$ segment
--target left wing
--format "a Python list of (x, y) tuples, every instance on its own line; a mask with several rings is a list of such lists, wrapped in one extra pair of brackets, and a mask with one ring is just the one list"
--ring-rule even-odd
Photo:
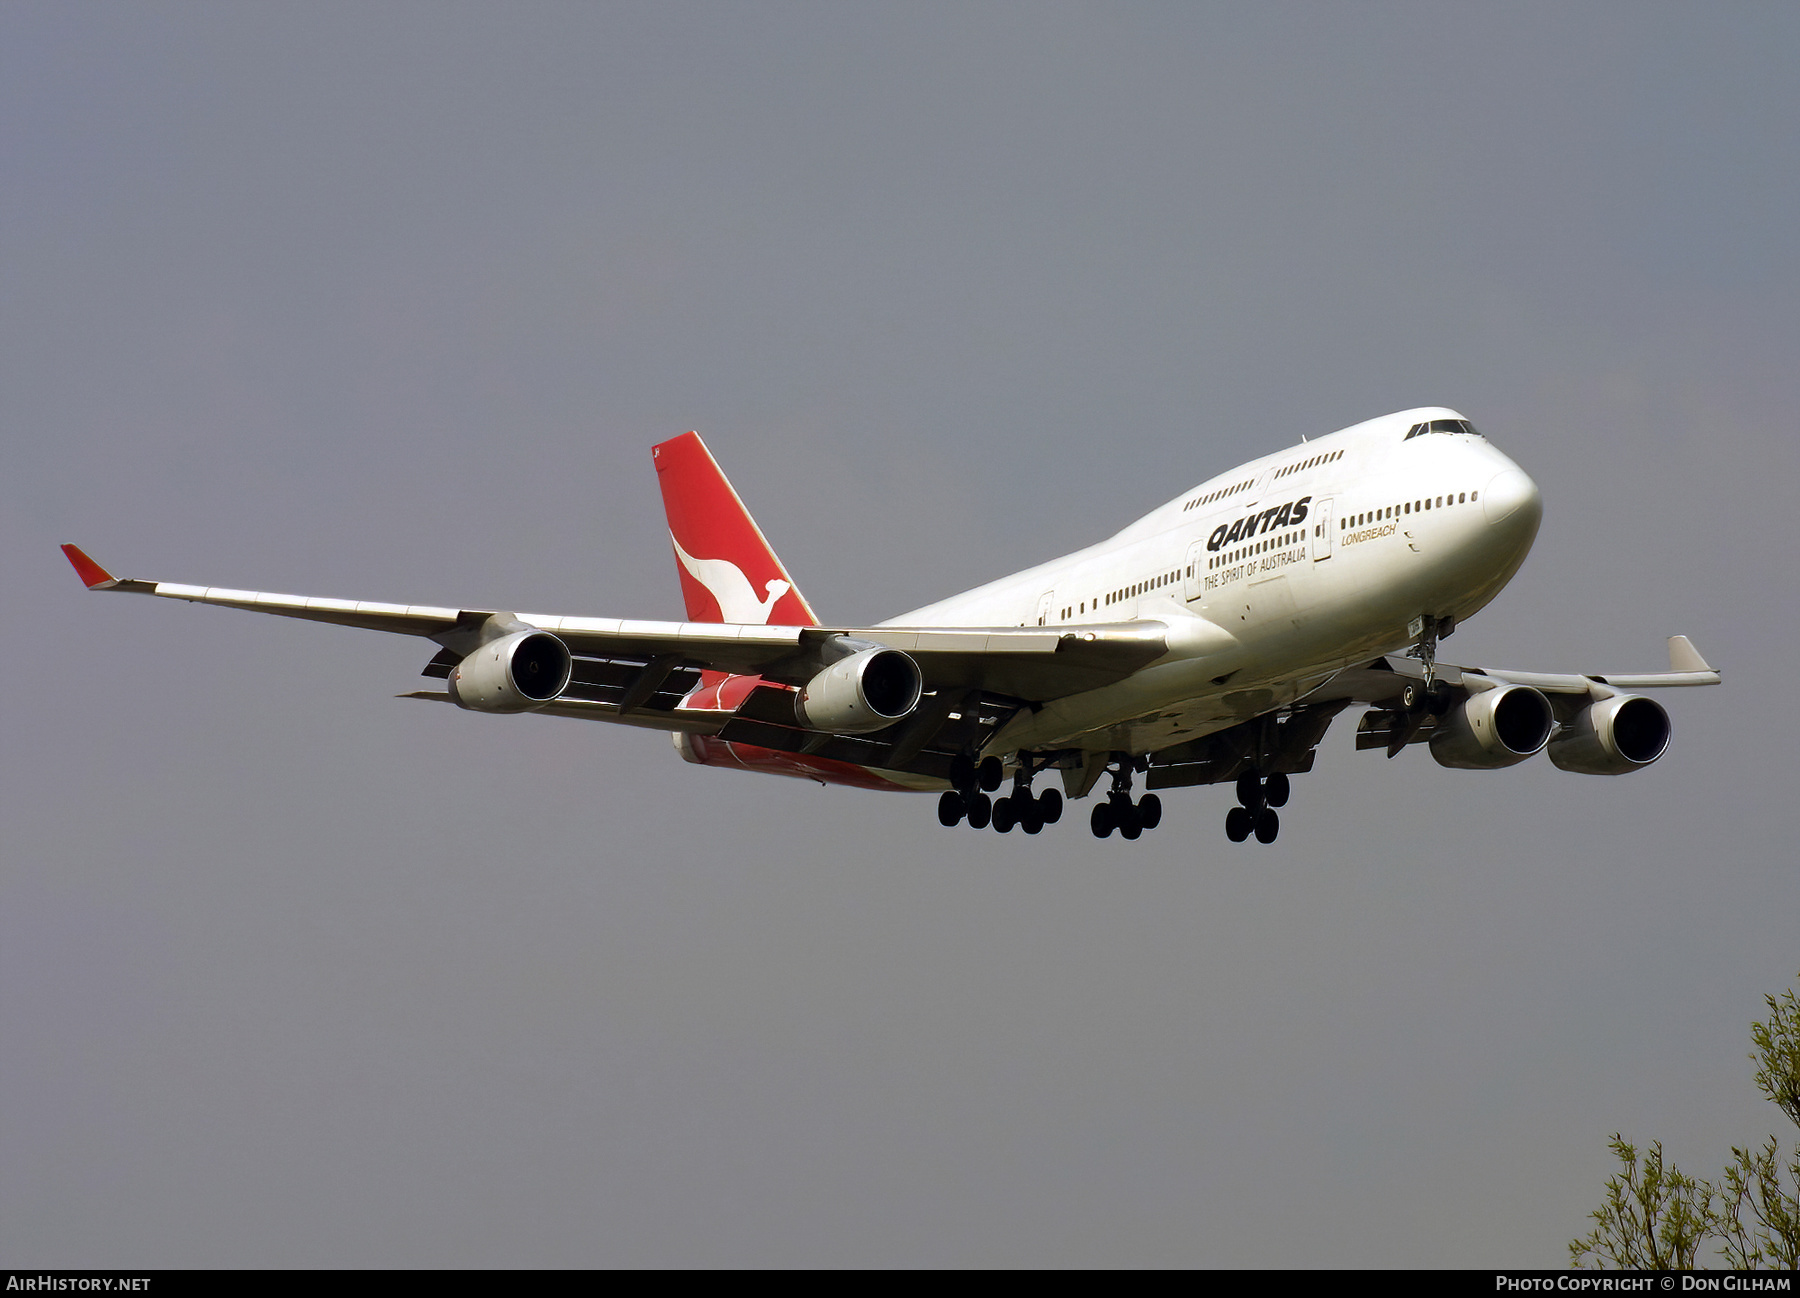
[[(1662, 749), (1654, 733), (1660, 724), (1666, 742), (1667, 718), (1656, 705), (1625, 692), (1639, 689), (1719, 684), (1721, 677), (1684, 635), (1669, 638), (1670, 671), (1661, 673), (1553, 674), (1435, 664), (1436, 691), (1427, 692), (1424, 662), (1410, 656), (1392, 655), (1337, 672), (1285, 709), (1258, 716), (1230, 728), (1152, 754), (1146, 785), (1152, 790), (1233, 781), (1247, 772), (1297, 774), (1311, 770), (1316, 748), (1335, 716), (1354, 705), (1368, 705), (1356, 729), (1356, 750), (1382, 749), (1392, 758), (1411, 744), (1430, 741), (1443, 728), (1460, 729), (1467, 719), (1463, 709), (1479, 696), (1521, 685), (1542, 698), (1537, 719), (1523, 718), (1528, 734), (1522, 746), (1534, 752), (1552, 739), (1551, 726), (1575, 739), (1601, 712), (1610, 753), (1564, 752), (1558, 764), (1593, 773), (1621, 774), (1652, 762)], [(1460, 751), (1446, 751), (1439, 760), (1454, 766), (1505, 766), (1531, 754), (1489, 744), (1486, 754), (1465, 744)], [(1634, 758), (1617, 754), (1617, 709), (1628, 705), (1636, 710), (1646, 746)], [(1551, 743), (1553, 761), (1558, 758), (1557, 743)]]
[[(1669, 671), (1654, 673), (1540, 673), (1497, 668), (1467, 668), (1437, 663), (1434, 674), (1441, 691), (1435, 700), (1424, 700), (1415, 692), (1425, 684), (1425, 664), (1410, 656), (1390, 655), (1338, 674), (1307, 698), (1307, 702), (1334, 700), (1375, 705), (1360, 721), (1356, 741), (1357, 750), (1384, 748), (1391, 758), (1408, 744), (1430, 740), (1446, 703), (1454, 704), (1488, 691), (1524, 685), (1545, 697), (1556, 724), (1566, 725), (1591, 706), (1639, 689), (1717, 685), (1723, 676), (1704, 659), (1687, 636), (1668, 638)], [(1420, 705), (1434, 701), (1438, 707)]]

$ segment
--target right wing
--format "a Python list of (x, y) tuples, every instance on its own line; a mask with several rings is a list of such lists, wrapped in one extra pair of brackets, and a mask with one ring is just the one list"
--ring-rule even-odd
[[(985, 734), (1023, 707), (1114, 683), (1172, 652), (1189, 653), (1200, 643), (1236, 644), (1227, 634), (1196, 618), (1090, 625), (1075, 629), (774, 626), (587, 618), (309, 597), (113, 577), (73, 544), (62, 548), (89, 589), (142, 594), (426, 638), (444, 647), (425, 667), (426, 676), (446, 677), (458, 661), (498, 631), (526, 628), (551, 632), (575, 657), (569, 690), (536, 712), (668, 730), (708, 733), (798, 752), (855, 747), (860, 762), (883, 756), (903, 762), (943, 748), (956, 723), (974, 724)], [(903, 650), (918, 664), (929, 697), (916, 713), (886, 732), (849, 741), (807, 730), (794, 719), (790, 691), (760, 688), (734, 713), (678, 706), (706, 672), (759, 677), (776, 685), (804, 685), (822, 668), (827, 643), (840, 638)], [(447, 694), (420, 690), (404, 697), (449, 701)]]

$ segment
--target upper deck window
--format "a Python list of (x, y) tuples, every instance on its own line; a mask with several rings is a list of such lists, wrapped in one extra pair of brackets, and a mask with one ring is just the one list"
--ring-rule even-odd
[(1459, 434), (1480, 435), (1469, 421), (1453, 419), (1439, 419), (1413, 425), (1402, 440), (1409, 440), (1417, 436), (1428, 434)]

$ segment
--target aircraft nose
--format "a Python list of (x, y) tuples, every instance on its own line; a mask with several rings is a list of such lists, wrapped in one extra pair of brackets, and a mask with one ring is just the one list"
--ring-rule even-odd
[(1482, 491), (1482, 506), (1485, 517), (1490, 524), (1499, 524), (1517, 514), (1522, 522), (1527, 516), (1534, 523), (1541, 519), (1542, 505), (1539, 489), (1530, 477), (1517, 468), (1511, 468), (1495, 476)]

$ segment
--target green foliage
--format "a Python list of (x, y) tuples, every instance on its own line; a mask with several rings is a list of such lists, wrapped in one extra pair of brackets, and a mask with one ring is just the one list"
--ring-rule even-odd
[[(1728, 1165), (1714, 1192), (1719, 1200), (1713, 1214), (1712, 1230), (1722, 1241), (1718, 1252), (1732, 1269), (1800, 1269), (1800, 1197), (1786, 1190), (1778, 1157), (1778, 1143), (1773, 1136), (1759, 1150), (1733, 1147), (1734, 1161)], [(1800, 1146), (1785, 1168), (1790, 1182), (1800, 1190)]]
[(1769, 1099), (1778, 1105), (1796, 1125), (1800, 1127), (1800, 1000), (1792, 988), (1781, 997), (1765, 996), (1770, 1013), (1768, 1023), (1753, 1023), (1753, 1041), (1757, 1049), (1750, 1057), (1760, 1064), (1754, 1081)]
[[(1800, 1144), (1784, 1169), (1775, 1136), (1756, 1149), (1732, 1147), (1733, 1158), (1717, 1181), (1694, 1178), (1665, 1162), (1661, 1142), (1652, 1142), (1640, 1163), (1637, 1148), (1616, 1133), (1610, 1143), (1622, 1169), (1608, 1180), (1605, 1204), (1590, 1214), (1595, 1230), (1569, 1244), (1572, 1265), (1662, 1270), (1694, 1268), (1701, 1245), (1714, 1240), (1716, 1253), (1731, 1269), (1800, 1268)], [(1791, 988), (1780, 997), (1766, 996), (1770, 1019), (1752, 1024), (1757, 1086), (1800, 1127), (1800, 999)]]
[(1664, 1162), (1661, 1142), (1652, 1142), (1640, 1167), (1636, 1148), (1615, 1132), (1610, 1145), (1624, 1167), (1621, 1172), (1608, 1179), (1606, 1205), (1590, 1214), (1596, 1225), (1590, 1236), (1570, 1242), (1571, 1265), (1648, 1270), (1693, 1269), (1697, 1249), (1711, 1232), (1711, 1197), (1706, 1186)]

